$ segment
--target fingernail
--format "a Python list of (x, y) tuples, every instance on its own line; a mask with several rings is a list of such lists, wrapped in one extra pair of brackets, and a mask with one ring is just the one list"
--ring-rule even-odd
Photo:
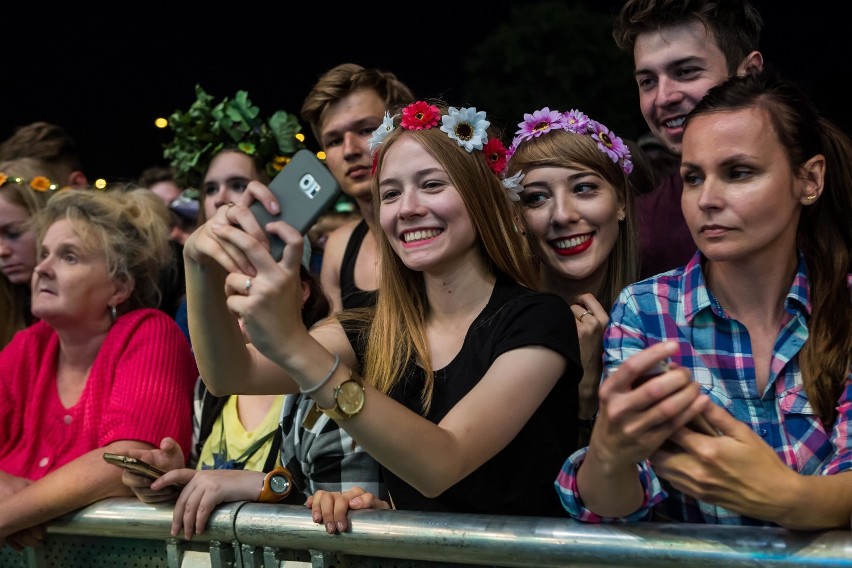
[(358, 507), (362, 506), (362, 499), (359, 497), (355, 497), (357, 498), (353, 498), (350, 502), (350, 507)]
[(321, 520), (321, 515), (317, 512), (312, 515), (313, 520), (315, 523), (319, 523)]
[(337, 530), (340, 532), (345, 532), (346, 526), (346, 524), (342, 521), (337, 523)]
[(333, 522), (328, 522), (326, 525), (327, 533), (329, 534), (333, 534), (336, 532), (335, 525)]
[(272, 213), (273, 213), (277, 214), (279, 211), (278, 203), (272, 202), (269, 203)]

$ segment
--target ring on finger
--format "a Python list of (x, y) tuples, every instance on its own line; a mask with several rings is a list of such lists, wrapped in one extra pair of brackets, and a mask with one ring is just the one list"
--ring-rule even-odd
[(577, 318), (580, 322), (584, 316), (591, 314), (591, 310), (587, 310)]
[(248, 293), (252, 285), (252, 280), (249, 278), (247, 278), (245, 283), (245, 287), (244, 288), (246, 293)]

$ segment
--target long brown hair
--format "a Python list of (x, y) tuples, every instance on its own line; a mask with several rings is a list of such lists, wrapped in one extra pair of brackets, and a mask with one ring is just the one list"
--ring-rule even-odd
[[(467, 152), (437, 127), (425, 130), (405, 130), (398, 127), (388, 135), (378, 152), (372, 190), (374, 203), (380, 204), (379, 185), (385, 153), (402, 136), (411, 137), (423, 146), (444, 168), (461, 197), (478, 236), (478, 248), (486, 265), (493, 274), (501, 273), (530, 289), (537, 285), (535, 267), (529, 250), (514, 224), (514, 215), (507, 192), (497, 175), (491, 171), (482, 151)], [(426, 380), (422, 393), (423, 415), (429, 412), (434, 380), (429, 347), (425, 331), (425, 323), (429, 310), (422, 273), (408, 268), (393, 250), (387, 237), (381, 232), (379, 239), (382, 266), (378, 298), (370, 328), (364, 365), (364, 376), (378, 389), (386, 393), (397, 383), (411, 360), (415, 358), (425, 370)], [(443, 114), (447, 112), (445, 104), (437, 103)], [(377, 217), (381, 205), (375, 209)]]
[(811, 205), (803, 206), (797, 229), (797, 242), (807, 264), (811, 312), (808, 322), (809, 336), (799, 355), (799, 364), (809, 401), (826, 424), (834, 421), (837, 403), (852, 366), (852, 302), (849, 279), (852, 268), (852, 230), (849, 220), (852, 216), (852, 141), (836, 125), (821, 117), (803, 90), (795, 83), (784, 80), (770, 71), (731, 79), (711, 89), (688, 116), (687, 123), (695, 116), (747, 108), (763, 109), (770, 118), (771, 127), (785, 151), (792, 171), (799, 172), (808, 159), (821, 154), (825, 159), (824, 189), (820, 197)]

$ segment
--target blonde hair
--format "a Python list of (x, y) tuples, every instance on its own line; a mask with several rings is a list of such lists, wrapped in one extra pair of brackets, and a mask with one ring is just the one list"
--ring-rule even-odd
[[(444, 168), (461, 197), (478, 237), (478, 249), (486, 265), (493, 274), (503, 273), (523, 286), (534, 289), (537, 283), (535, 267), (529, 250), (514, 224), (513, 212), (508, 195), (500, 180), (490, 169), (486, 158), (481, 151), (467, 152), (438, 128), (424, 130), (405, 130), (398, 127), (386, 137), (379, 150), (372, 187), (373, 201), (380, 205), (379, 182), (385, 154), (402, 136), (411, 137), (424, 147)], [(422, 272), (409, 269), (394, 252), (386, 235), (380, 233), (379, 240), (382, 265), (378, 297), (367, 340), (363, 374), (374, 387), (388, 394), (401, 379), (410, 361), (414, 359), (425, 369), (426, 380), (421, 396), (424, 416), (429, 411), (434, 383), (434, 374), (430, 364), (431, 358), (425, 331), (425, 322), (429, 311)], [(447, 108), (442, 104), (437, 106), (445, 113)]]
[[(32, 322), (30, 307), (31, 292), (29, 284), (14, 284), (3, 275), (0, 275), (0, 349), (10, 342), (16, 332), (25, 328)], [(8, 178), (0, 188), (0, 195), (5, 201), (25, 209), (30, 215), (29, 224), (23, 228), (29, 229), (34, 215), (45, 206), (53, 193), (46, 191), (38, 191), (29, 186), (28, 182), (16, 183)], [(52, 174), (50, 166), (40, 159), (29, 157), (21, 157), (3, 161), (0, 165), (0, 171), (9, 178), (18, 177), (28, 180), (41, 176), (51, 178)]]
[(322, 144), (321, 135), (321, 125), (331, 107), (345, 97), (358, 90), (373, 90), (384, 102), (387, 109), (414, 101), (413, 92), (392, 73), (374, 68), (367, 68), (354, 63), (345, 63), (335, 66), (322, 74), (305, 99), (300, 111), (301, 118), (308, 123), (318, 143)]
[(61, 191), (52, 197), (45, 208), (36, 215), (39, 254), (43, 237), (49, 227), (55, 222), (65, 219), (69, 221), (85, 247), (90, 251), (104, 251), (110, 277), (120, 280), (132, 280), (134, 284), (130, 297), (120, 306), (121, 313), (143, 307), (158, 308), (162, 295), (159, 285), (161, 271), (171, 264), (173, 256), (169, 241), (168, 212), (160, 210), (167, 207), (160, 199), (151, 199), (150, 191), (138, 188), (127, 191), (105, 191), (67, 190)]

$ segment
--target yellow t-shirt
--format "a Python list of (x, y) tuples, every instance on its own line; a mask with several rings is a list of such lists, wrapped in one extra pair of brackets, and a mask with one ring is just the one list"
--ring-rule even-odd
[[(284, 395), (277, 396), (264, 419), (253, 431), (246, 431), (239, 419), (237, 408), (237, 395), (231, 395), (213, 425), (211, 432), (204, 444), (197, 465), (197, 469), (238, 469), (233, 467), (227, 467), (225, 462), (238, 459), (254, 444), (269, 433), (278, 429), (280, 416)], [(272, 440), (272, 435), (249, 456), (245, 456), (239, 461), (245, 464), (241, 469), (253, 471), (262, 471), (268, 456)], [(274, 465), (280, 465), (280, 452)]]

